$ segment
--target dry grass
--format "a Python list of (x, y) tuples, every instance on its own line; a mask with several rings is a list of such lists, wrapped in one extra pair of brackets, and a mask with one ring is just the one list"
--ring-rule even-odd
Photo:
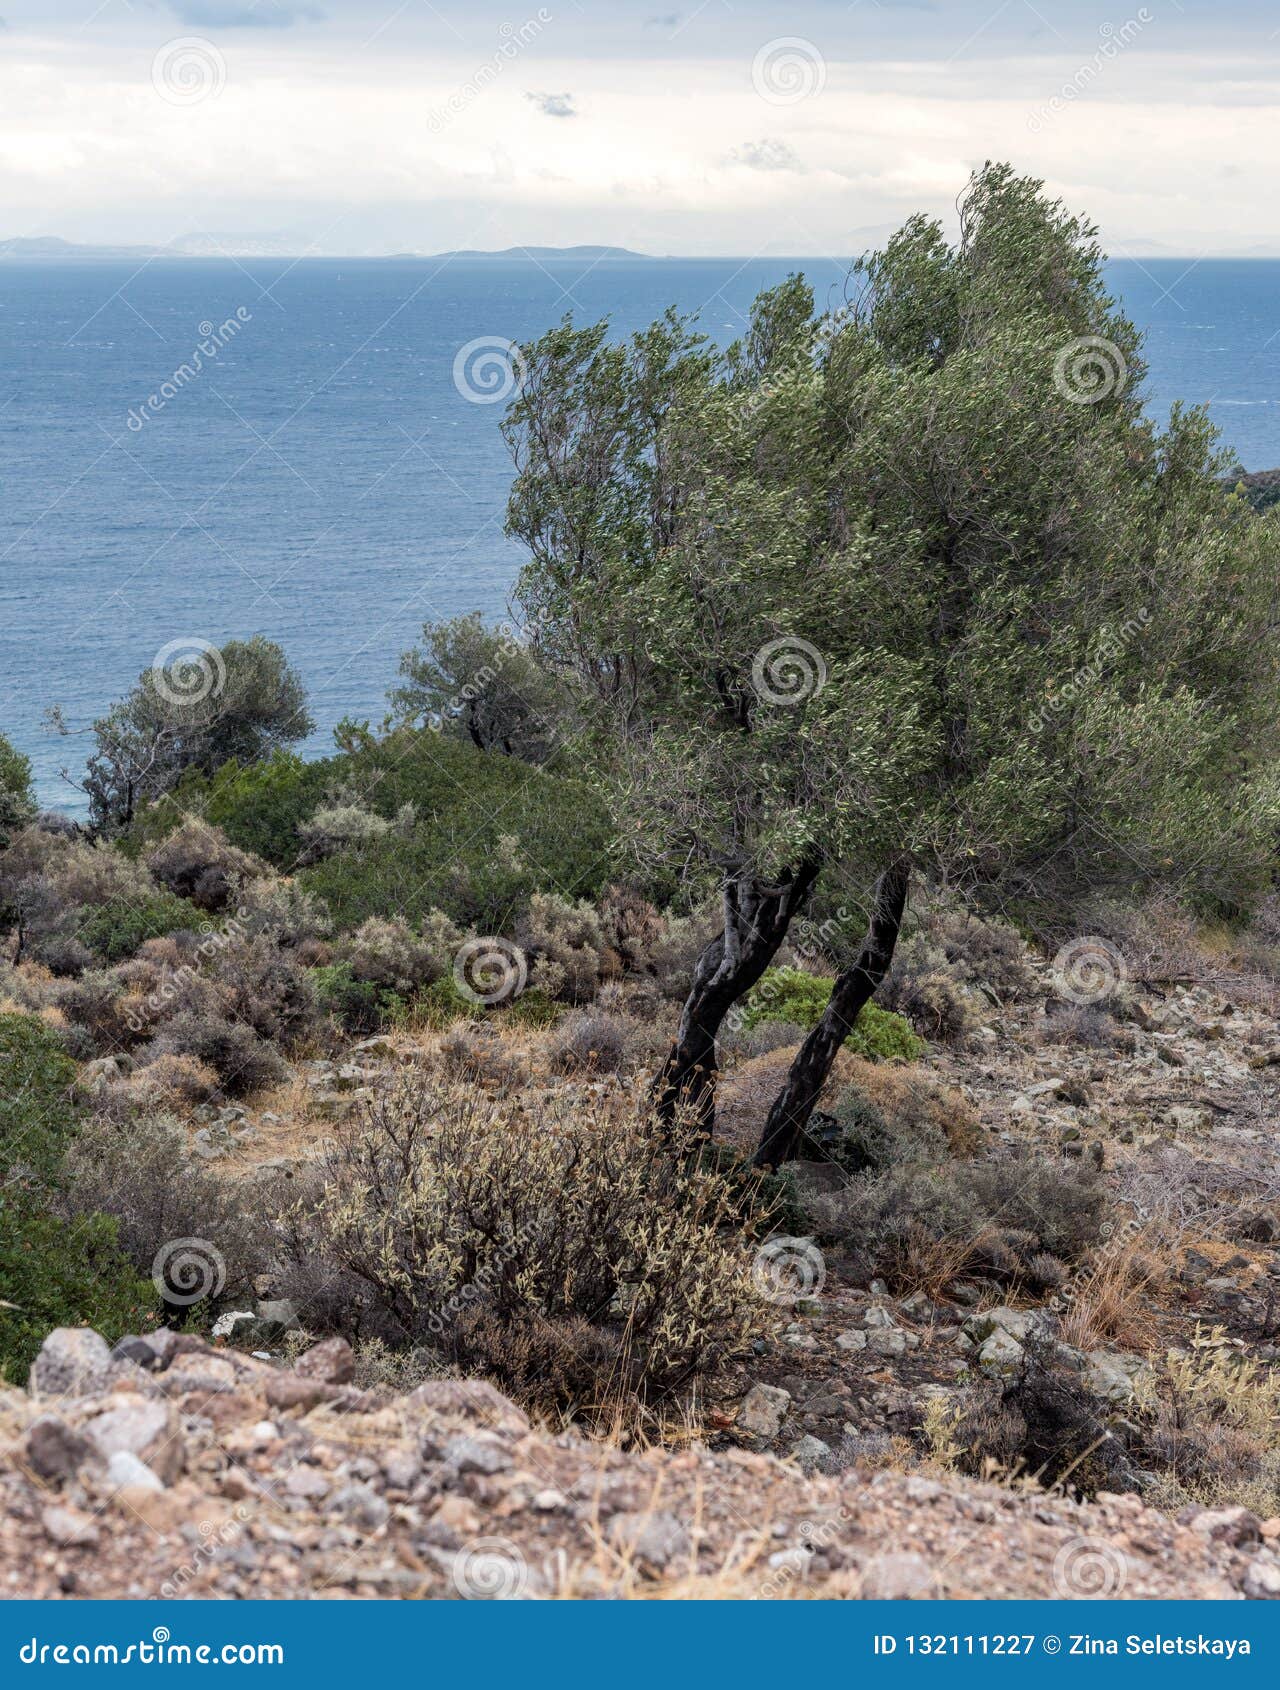
[(1154, 1304), (1168, 1286), (1166, 1243), (1146, 1228), (1098, 1251), (1084, 1272), (1065, 1291), (1070, 1303), (1060, 1322), (1061, 1338), (1070, 1346), (1084, 1351), (1115, 1347), (1146, 1354), (1158, 1340), (1158, 1318)]

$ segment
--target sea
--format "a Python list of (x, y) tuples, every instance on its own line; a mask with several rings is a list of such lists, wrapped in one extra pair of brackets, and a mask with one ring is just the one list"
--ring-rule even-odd
[[(756, 293), (801, 270), (824, 306), (844, 301), (848, 265), (829, 259), (456, 258), (355, 260), (212, 259), (8, 264), (0, 268), (0, 729), (32, 759), (41, 804), (77, 812), (86, 728), (161, 655), (261, 633), (281, 644), (307, 684), (317, 728), (303, 752), (322, 756), (343, 717), (380, 721), (401, 655), (428, 621), (475, 609), (503, 617), (521, 556), (502, 531), (511, 464), (499, 428), (511, 377), (505, 350), (568, 317), (630, 333), (675, 305), (721, 342), (738, 337)], [(1146, 336), (1148, 409), (1161, 421), (1176, 400), (1204, 405), (1245, 469), (1280, 468), (1280, 261), (1148, 259), (1113, 262), (1108, 282)], [(74, 732), (51, 733), (44, 716), (56, 704)]]

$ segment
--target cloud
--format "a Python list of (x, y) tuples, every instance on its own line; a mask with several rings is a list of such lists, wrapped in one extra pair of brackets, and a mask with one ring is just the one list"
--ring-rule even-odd
[(170, 0), (171, 8), (182, 24), (194, 27), (217, 28), (289, 28), (299, 23), (319, 21), (326, 16), (319, 6), (308, 4), (294, 5), (285, 0)]
[(757, 141), (745, 142), (731, 151), (728, 156), (728, 162), (753, 170), (770, 172), (779, 171), (803, 172), (806, 168), (792, 147), (783, 140), (765, 137)]
[(525, 98), (535, 104), (544, 115), (555, 118), (572, 118), (579, 115), (574, 104), (575, 96), (570, 93), (527, 92)]
[(669, 13), (650, 16), (644, 22), (644, 27), (648, 29), (653, 28), (674, 29), (679, 25), (681, 18), (680, 13), (673, 12)]

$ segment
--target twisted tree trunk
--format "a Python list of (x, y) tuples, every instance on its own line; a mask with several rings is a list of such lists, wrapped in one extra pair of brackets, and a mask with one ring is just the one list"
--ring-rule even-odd
[(891, 863), (877, 880), (869, 926), (855, 962), (837, 977), (828, 1006), (794, 1059), (785, 1084), (771, 1108), (755, 1158), (755, 1166), (773, 1168), (794, 1157), (840, 1047), (852, 1030), (858, 1015), (878, 987), (891, 964), (901, 926), (910, 876), (910, 865), (904, 857)]
[(724, 928), (700, 956), (672, 1048), (653, 1086), (654, 1105), (659, 1118), (670, 1123), (682, 1107), (690, 1111), (700, 1131), (709, 1136), (714, 1128), (714, 1100), (717, 1065), (715, 1040), (730, 1008), (755, 986), (779, 950), (791, 922), (818, 878), (817, 860), (803, 862), (796, 871), (772, 887), (754, 879), (729, 879), (723, 892)]

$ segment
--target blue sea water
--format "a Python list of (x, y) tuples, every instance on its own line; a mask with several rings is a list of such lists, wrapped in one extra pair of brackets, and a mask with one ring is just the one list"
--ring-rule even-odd
[[(473, 342), (525, 340), (569, 313), (582, 322), (609, 316), (619, 332), (643, 326), (670, 304), (699, 313), (707, 333), (734, 339), (756, 292), (803, 268), (824, 304), (843, 298), (844, 266), (825, 260), (221, 261), (15, 265), (0, 268), (0, 727), (34, 760), (42, 803), (77, 809), (79, 796), (58, 775), (83, 764), (84, 740), (57, 738), (41, 726), (46, 707), (59, 703), (74, 724), (87, 724), (168, 646), (262, 634), (281, 642), (307, 682), (319, 727), (309, 749), (322, 752), (343, 715), (379, 719), (399, 658), (426, 620), (475, 608), (500, 616), (520, 559), (501, 531), (510, 464), (497, 428), (504, 406), (465, 399), (453, 377), (458, 350)], [(1280, 467), (1280, 261), (1117, 261), (1110, 283), (1147, 336), (1149, 407), (1161, 419), (1175, 399), (1204, 403), (1247, 469)], [(161, 388), (204, 342), (203, 369), (166, 397)], [(467, 366), (484, 397), (484, 347)]]

